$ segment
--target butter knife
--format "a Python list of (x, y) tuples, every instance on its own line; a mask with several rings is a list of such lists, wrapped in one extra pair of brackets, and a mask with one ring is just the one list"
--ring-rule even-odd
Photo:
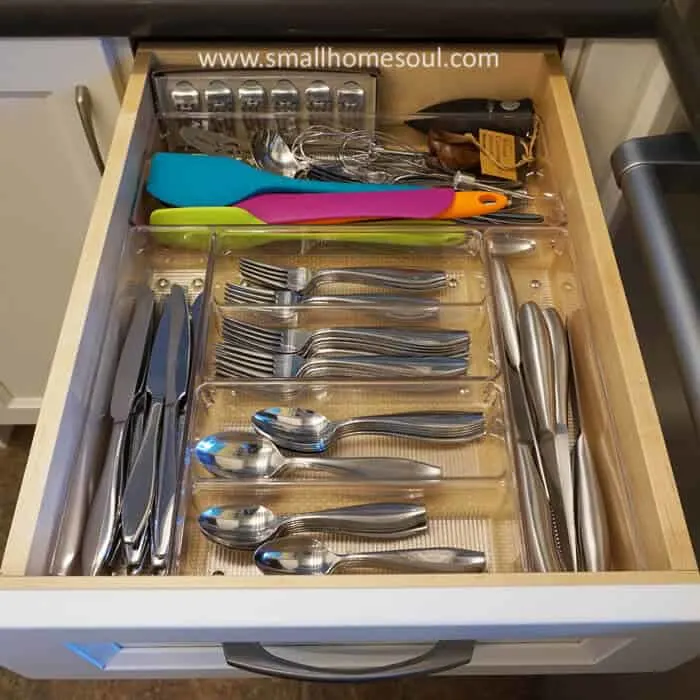
[(564, 434), (567, 442), (562, 442), (562, 436), (556, 434), (555, 414), (556, 410), (555, 389), (554, 355), (543, 311), (535, 302), (527, 302), (521, 306), (518, 312), (518, 326), (522, 357), (524, 378), (537, 429), (538, 442), (548, 488), (549, 500), (558, 537), (558, 547), (565, 566), (570, 570), (574, 568), (574, 560), (568, 523), (573, 522), (575, 532), (574, 513), (566, 510), (565, 503), (573, 503), (568, 491), (573, 493), (571, 461), (568, 444), (568, 433)]
[(148, 413), (142, 439), (133, 459), (124, 490), (121, 507), (122, 539), (129, 567), (140, 567), (142, 560), (138, 548), (149, 522), (155, 496), (158, 459), (158, 449), (160, 442), (163, 409), (165, 401), (168, 352), (170, 341), (170, 306), (166, 304), (160, 319), (152, 347), (146, 383), (146, 392), (149, 402)]
[(544, 309), (543, 314), (552, 352), (553, 365), (554, 411), (554, 438), (559, 474), (559, 482), (565, 515), (574, 571), (578, 571), (577, 528), (573, 468), (569, 443), (568, 418), (569, 370), (569, 352), (567, 334), (562, 319), (554, 307)]
[(491, 268), (497, 318), (505, 348), (506, 359), (504, 374), (515, 439), (515, 465), (524, 539), (530, 567), (539, 572), (556, 572), (562, 569), (552, 532), (552, 518), (533, 418), (529, 407), (521, 369), (521, 354), (517, 326), (516, 303), (512, 280), (507, 267), (502, 260), (493, 257)]
[(160, 569), (166, 566), (169, 553), (174, 521), (176, 491), (179, 471), (179, 441), (180, 409), (187, 390), (190, 362), (190, 320), (189, 311), (183, 288), (178, 285), (173, 285), (167, 304), (170, 317), (170, 333), (167, 357), (165, 387), (165, 397), (157, 474), (157, 486), (152, 516), (151, 563), (154, 569)]
[(610, 540), (608, 519), (596, 468), (584, 430), (579, 389), (579, 377), (577, 373), (573, 338), (569, 332), (569, 349), (573, 380), (571, 384), (572, 406), (577, 435), (574, 451), (574, 485), (578, 539), (581, 565), (586, 571), (608, 571), (611, 566)]
[(81, 555), (83, 575), (97, 575), (102, 570), (112, 551), (119, 522), (119, 508), (125, 476), (125, 444), (128, 426), (144, 368), (144, 356), (151, 333), (154, 310), (154, 298), (151, 290), (145, 286), (139, 292), (126, 337), (122, 349), (114, 381), (114, 386), (110, 407), (110, 411), (113, 423), (106, 457), (96, 492), (92, 501), (85, 528)]

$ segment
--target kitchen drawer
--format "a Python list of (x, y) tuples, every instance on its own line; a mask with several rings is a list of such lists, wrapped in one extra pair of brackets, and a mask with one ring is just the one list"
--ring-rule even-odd
[[(157, 128), (149, 75), (157, 67), (198, 65), (198, 47), (140, 48), (125, 98), (66, 314), (13, 523), (0, 577), (0, 664), (30, 677), (232, 676), (241, 673), (226, 664), (225, 653), (258, 667), (265, 654), (255, 644), (284, 645), (278, 656), (297, 659), (313, 677), (316, 664), (322, 668), (384, 666), (384, 676), (424, 670), (441, 658), (445, 667), (464, 661), (456, 673), (592, 672), (661, 670), (678, 664), (700, 652), (700, 579), (643, 365), (567, 85), (555, 50), (511, 47), (499, 51), (499, 66), (475, 70), (442, 69), (437, 80), (431, 70), (386, 69), (390, 88), (382, 95), (399, 113), (409, 113), (426, 104), (469, 95), (505, 99), (532, 96), (547, 130), (546, 168), (566, 206), (568, 238), (577, 267), (591, 341), (602, 378), (601, 402), (608, 404), (617, 451), (636, 516), (635, 544), (618, 537), (618, 572), (537, 574), (514, 571), (448, 576), (227, 577), (182, 575), (147, 577), (50, 577), (43, 575), (76, 451), (83, 441), (96, 451), (103, 417), (90, 408), (96, 394), (105, 390), (99, 369), (116, 364), (108, 319), (119, 313), (113, 299), (144, 163)], [(420, 665), (403, 667), (400, 659), (423, 654)]]

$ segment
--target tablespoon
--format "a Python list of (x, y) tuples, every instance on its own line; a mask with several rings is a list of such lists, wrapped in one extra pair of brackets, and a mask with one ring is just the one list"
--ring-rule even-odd
[(253, 428), (261, 435), (269, 439), (281, 448), (299, 452), (323, 452), (337, 439), (350, 435), (366, 434), (383, 435), (441, 442), (468, 442), (484, 436), (486, 427), (484, 414), (477, 412), (450, 411), (414, 412), (356, 417), (334, 422), (321, 414), (311, 410), (300, 408), (267, 408), (257, 412), (251, 417)]
[(254, 553), (254, 559), (258, 568), (266, 574), (317, 575), (332, 574), (342, 567), (349, 568), (355, 566), (389, 569), (409, 573), (477, 573), (485, 570), (486, 558), (483, 552), (458, 548), (442, 547), (384, 551), (380, 552), (362, 552), (340, 555), (328, 550), (322, 542), (312, 537), (298, 535), (272, 540), (260, 546)]
[(242, 507), (217, 506), (207, 509), (199, 515), (198, 522), (203, 534), (216, 542), (233, 548), (252, 549), (277, 535), (308, 531), (314, 532), (325, 531), (356, 535), (376, 539), (392, 539), (416, 535), (427, 530), (426, 510), (423, 506), (401, 503), (376, 503), (359, 505), (327, 510), (279, 516), (263, 505), (253, 505)]
[(385, 457), (339, 458), (284, 456), (272, 442), (255, 434), (239, 432), (222, 432), (202, 438), (195, 447), (195, 453), (202, 464), (211, 474), (228, 479), (273, 479), (288, 470), (319, 470), (328, 471), (342, 478), (358, 478), (376, 480), (431, 480), (440, 478), (442, 472), (439, 467), (409, 459)]

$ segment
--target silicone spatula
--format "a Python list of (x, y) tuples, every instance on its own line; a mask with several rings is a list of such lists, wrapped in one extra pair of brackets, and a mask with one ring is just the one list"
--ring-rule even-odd
[(153, 197), (171, 206), (194, 207), (231, 205), (258, 194), (278, 192), (287, 193), (322, 193), (409, 190), (421, 189), (411, 186), (317, 181), (291, 178), (256, 169), (239, 160), (225, 156), (212, 156), (201, 154), (160, 152), (152, 157), (146, 185), (146, 189)]
[(285, 240), (310, 240), (325, 241), (332, 240), (356, 243), (413, 246), (455, 246), (460, 244), (470, 235), (463, 227), (433, 220), (396, 224), (386, 222), (374, 225), (359, 223), (344, 227), (313, 228), (309, 226), (289, 228), (282, 232), (262, 228), (252, 231), (244, 226), (258, 226), (264, 223), (244, 210), (236, 207), (185, 207), (154, 210), (150, 216), (151, 234), (158, 243), (168, 246), (198, 250), (208, 250), (210, 243), (211, 230), (207, 226), (242, 226), (240, 231), (225, 229), (215, 231), (221, 244), (231, 249), (245, 249)]
[(456, 192), (448, 188), (426, 188), (421, 190), (322, 194), (267, 194), (255, 196), (239, 202), (239, 206), (269, 224), (289, 224), (316, 221), (342, 223), (350, 221), (388, 219), (458, 219), (484, 215), (498, 211), (508, 204), (508, 198), (502, 194), (477, 191)]

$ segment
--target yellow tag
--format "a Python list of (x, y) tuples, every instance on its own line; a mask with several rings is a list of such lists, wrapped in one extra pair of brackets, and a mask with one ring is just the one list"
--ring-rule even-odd
[(483, 149), (494, 157), (502, 167), (498, 165), (481, 150), (480, 154), (481, 174), (517, 181), (518, 177), (515, 166), (516, 162), (516, 147), (514, 135), (483, 129), (479, 129), (479, 142)]

